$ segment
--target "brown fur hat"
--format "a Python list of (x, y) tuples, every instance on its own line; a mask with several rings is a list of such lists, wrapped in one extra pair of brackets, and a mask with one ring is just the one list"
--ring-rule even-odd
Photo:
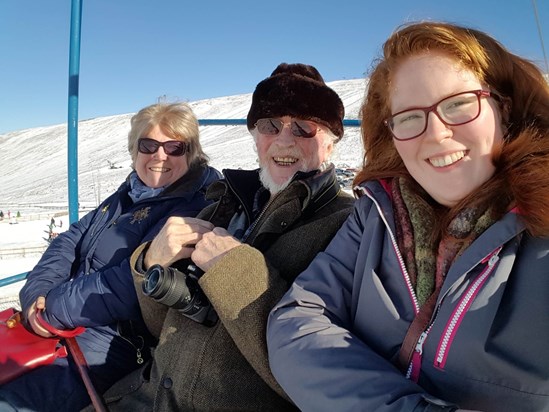
[(249, 130), (253, 129), (258, 119), (264, 118), (288, 116), (316, 122), (329, 128), (340, 140), (343, 135), (343, 128), (344, 106), (337, 93), (327, 86), (317, 69), (311, 65), (281, 63), (272, 73), (270, 77), (266, 78), (258, 84), (253, 94), (251, 107), (247, 116), (247, 126)]

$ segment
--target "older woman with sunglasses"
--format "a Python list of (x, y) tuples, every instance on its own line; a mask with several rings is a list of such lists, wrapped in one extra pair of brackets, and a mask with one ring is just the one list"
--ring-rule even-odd
[[(155, 104), (142, 109), (131, 120), (131, 127), (128, 137), (128, 148), (135, 168), (119, 189), (88, 214), (55, 239), (31, 273), (20, 294), (21, 305), (30, 326), (38, 335), (49, 336), (36, 322), (36, 308), (43, 309), (43, 318), (58, 329), (71, 329), (81, 325), (87, 330), (77, 338), (88, 364), (97, 389), (102, 392), (118, 379), (139, 366), (150, 356), (149, 349), (153, 341), (143, 323), (131, 274), (129, 258), (136, 247), (156, 234), (170, 216), (193, 217), (208, 204), (204, 197), (206, 187), (221, 175), (207, 164), (208, 160), (200, 145), (198, 122), (190, 107), (184, 103)], [(89, 403), (87, 392), (70, 359), (62, 358), (50, 366), (41, 367), (0, 388), (0, 410), (11, 410), (7, 404), (16, 409), (48, 411), (76, 411)]]
[(407, 25), (392, 35), (384, 45), (384, 53), (371, 75), (367, 94), (361, 113), (365, 155), (363, 167), (356, 179), (358, 200), (355, 210), (323, 254), (319, 254), (270, 315), (267, 340), (273, 374), (302, 411), (515, 411), (549, 411), (549, 298), (549, 86), (539, 69), (532, 63), (513, 54), (484, 32), (446, 23), (427, 22)]

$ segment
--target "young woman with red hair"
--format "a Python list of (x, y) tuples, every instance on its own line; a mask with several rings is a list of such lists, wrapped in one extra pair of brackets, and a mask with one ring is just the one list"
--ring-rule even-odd
[(445, 23), (427, 22), (408, 25), (395, 32), (384, 45), (383, 54), (371, 74), (367, 95), (361, 111), (365, 154), (363, 167), (355, 180), (358, 199), (353, 213), (325, 251), (319, 254), (271, 313), (268, 330), (270, 362), (275, 377), (300, 409), (314, 411), (332, 410), (399, 411), (549, 411), (549, 358), (546, 354), (549, 331), (549, 89), (545, 78), (534, 64), (511, 53), (482, 31)]

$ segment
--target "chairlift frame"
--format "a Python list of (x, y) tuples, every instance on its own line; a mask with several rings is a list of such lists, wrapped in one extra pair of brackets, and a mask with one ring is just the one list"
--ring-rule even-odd
[[(68, 136), (67, 149), (68, 197), (69, 224), (75, 223), (79, 219), (78, 182), (78, 112), (79, 96), (80, 56), (81, 34), (83, 0), (71, 0), (70, 35), (68, 86), (68, 105), (67, 128)], [(246, 125), (246, 119), (199, 119), (198, 121), (200, 126), (237, 126)], [(26, 279), (28, 272), (24, 272), (0, 280), (0, 287), (12, 284)], [(343, 122), (344, 126), (351, 127), (356, 127), (360, 126), (360, 120), (346, 119)]]

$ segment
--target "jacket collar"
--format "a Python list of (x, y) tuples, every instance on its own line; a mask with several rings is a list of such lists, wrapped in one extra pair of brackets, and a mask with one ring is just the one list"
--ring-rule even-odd
[[(189, 169), (184, 175), (169, 186), (158, 196), (158, 199), (169, 197), (181, 197), (187, 200), (192, 199), (199, 190), (204, 190), (213, 182), (221, 178), (221, 174), (215, 169), (207, 165), (197, 165)], [(121, 186), (120, 190), (129, 188), (129, 175), (125, 183)]]
[[(447, 279), (452, 280), (467, 272), (476, 266), (497, 249), (505, 245), (525, 231), (525, 225), (521, 220), (516, 210), (511, 210), (500, 219), (487, 229), (474, 241), (472, 245), (463, 252), (452, 265), (447, 275)], [(376, 203), (380, 211), (383, 215), (392, 232), (395, 233), (395, 223), (390, 192), (391, 191), (387, 191), (387, 182), (371, 181), (360, 184), (354, 189), (358, 197), (366, 195)]]
[[(317, 210), (326, 204), (336, 196), (340, 190), (336, 177), (334, 164), (330, 164), (323, 172), (316, 171), (308, 172), (297, 172), (292, 179), (291, 184), (276, 196), (283, 198), (287, 196), (293, 197), (298, 196), (302, 201), (302, 210), (309, 208), (313, 208)], [(229, 169), (223, 169), (224, 179), (211, 185), (208, 190), (206, 197), (211, 200), (217, 200), (229, 190), (234, 193), (246, 210), (251, 211), (255, 194), (262, 186), (259, 177), (259, 169), (251, 170)]]

